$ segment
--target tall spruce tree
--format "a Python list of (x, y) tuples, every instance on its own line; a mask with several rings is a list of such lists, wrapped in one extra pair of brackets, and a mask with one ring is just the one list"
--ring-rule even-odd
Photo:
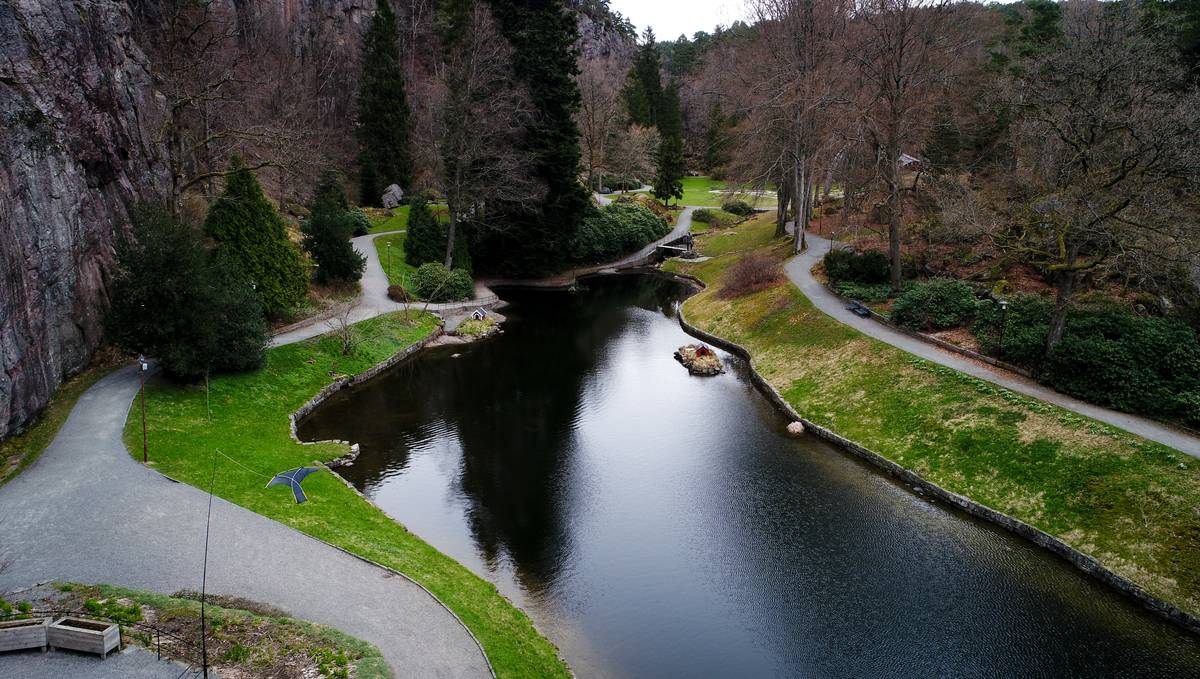
[(683, 194), (682, 179), (686, 171), (683, 142), (683, 118), (678, 83), (673, 80), (664, 91), (659, 104), (659, 130), (662, 137), (657, 156), (657, 171), (653, 187), (655, 197), (665, 202), (681, 199)]
[(288, 236), (285, 223), (268, 201), (256, 177), (236, 156), (231, 163), (224, 191), (210, 209), (205, 222), (205, 232), (217, 243), (219, 248), (254, 286), (267, 313), (276, 313), (293, 307), (303, 299), (307, 291), (308, 279), (300, 254)]
[(411, 148), (412, 116), (407, 97), (397, 40), (396, 18), (388, 0), (378, 0), (377, 7), (364, 38), (362, 73), (358, 90), (356, 132), (359, 144), (360, 188), (360, 205), (378, 206), (384, 189), (391, 184), (398, 184), (407, 191), (412, 187), (413, 165)]
[(724, 112), (719, 100), (713, 102), (709, 111), (705, 134), (704, 163), (705, 169), (712, 175), (720, 174), (722, 169), (730, 162), (730, 150), (733, 140), (730, 132), (731, 122), (728, 116)]
[(303, 239), (301, 245), (317, 265), (316, 280), (321, 283), (347, 283), (359, 280), (362, 276), (365, 266), (365, 258), (355, 250), (350, 240), (355, 227), (355, 221), (349, 210), (348, 203), (335, 175), (327, 173), (323, 176), (316, 189), (309, 218), (302, 224)]
[(642, 44), (637, 52), (634, 63), (629, 72), (622, 93), (630, 123), (648, 127), (656, 127), (659, 123), (659, 110), (664, 92), (661, 80), (662, 56), (652, 29), (647, 28), (643, 36)]
[(580, 162), (579, 131), (574, 116), (580, 105), (581, 96), (577, 82), (577, 51), (574, 46), (578, 31), (575, 14), (567, 11), (562, 0), (489, 0), (502, 32), (513, 48), (513, 70), (518, 80), (528, 91), (536, 113), (525, 126), (524, 149), (529, 155), (535, 179), (545, 184), (547, 190), (540, 204), (532, 207), (526, 202), (499, 199), (496, 212), (502, 213), (508, 228), (489, 235), (477, 245), (480, 265), (514, 274), (541, 274), (560, 269), (568, 260), (568, 245), (589, 203), (587, 195), (578, 179)]

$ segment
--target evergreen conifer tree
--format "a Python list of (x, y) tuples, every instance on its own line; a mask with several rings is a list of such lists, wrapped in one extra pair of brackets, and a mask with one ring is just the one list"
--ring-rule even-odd
[(426, 263), (443, 261), (445, 255), (446, 237), (441, 226), (424, 199), (418, 196), (411, 203), (404, 246), (405, 258), (408, 264), (414, 267), (418, 267)]
[(308, 283), (305, 267), (295, 246), (289, 239), (284, 221), (267, 200), (256, 177), (239, 159), (233, 158), (224, 191), (210, 209), (205, 222), (205, 231), (217, 243), (222, 254), (226, 255), (258, 292), (266, 313), (276, 313), (295, 306), (306, 294)]
[(412, 115), (409, 107), (397, 43), (396, 18), (388, 0), (377, 0), (377, 7), (364, 39), (362, 73), (358, 91), (356, 132), (359, 144), (360, 186), (360, 205), (378, 206), (383, 192), (390, 184), (398, 184), (407, 191), (411, 188), (413, 169), (411, 146)]
[(622, 92), (630, 123), (648, 127), (659, 126), (659, 109), (664, 93), (661, 80), (662, 57), (653, 30), (647, 28)]
[(672, 199), (681, 199), (683, 194), (682, 179), (686, 171), (683, 142), (683, 122), (678, 83), (673, 80), (663, 93), (659, 109), (659, 129), (662, 137), (657, 156), (657, 173), (654, 181), (653, 192), (658, 199), (668, 203)]
[(343, 192), (334, 175), (325, 174), (317, 187), (309, 218), (302, 226), (303, 235), (302, 246), (309, 254), (317, 265), (316, 280), (321, 283), (341, 282), (346, 283), (361, 279), (366, 260), (354, 248), (350, 241), (355, 224)]
[(525, 150), (530, 156), (534, 177), (548, 188), (544, 198), (536, 208), (520, 202), (507, 202), (499, 195), (495, 211), (505, 221), (507, 229), (479, 242), (479, 254), (492, 268), (516, 274), (541, 274), (561, 269), (569, 259), (568, 246), (589, 204), (587, 194), (578, 179), (580, 161), (579, 132), (574, 116), (579, 108), (581, 96), (577, 82), (577, 51), (574, 46), (578, 31), (575, 15), (565, 9), (563, 0), (489, 0), (502, 32), (513, 48), (513, 69), (518, 80), (527, 90), (537, 113), (526, 126), (524, 137)]
[(175, 220), (165, 208), (143, 205), (134, 211), (131, 235), (118, 240), (116, 251), (117, 268), (110, 291), (113, 302), (105, 322), (108, 335), (122, 349), (155, 357), (170, 376), (192, 380), (218, 372), (249, 370), (262, 365), (267, 337), (267, 330), (258, 296), (234, 264), (223, 256), (209, 257), (197, 228)]
[(729, 154), (732, 141), (729, 130), (731, 123), (728, 116), (726, 116), (721, 105), (720, 101), (715, 101), (710, 108), (705, 135), (704, 164), (705, 169), (711, 174), (720, 174), (720, 170), (730, 162)]

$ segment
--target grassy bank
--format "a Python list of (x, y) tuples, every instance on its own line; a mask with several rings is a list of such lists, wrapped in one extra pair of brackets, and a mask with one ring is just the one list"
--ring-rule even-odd
[[(686, 177), (682, 179), (684, 195), (679, 203), (686, 206), (709, 207), (719, 207), (727, 200), (743, 200), (752, 206), (762, 208), (773, 208), (778, 202), (774, 195), (764, 195), (758, 196), (748, 193), (725, 191), (729, 188), (726, 182), (703, 176), (701, 177)], [(721, 193), (712, 193), (719, 190)]]
[[(404, 285), (417, 268), (408, 263), (405, 258), (404, 244), (407, 233), (396, 233), (374, 239), (374, 244), (378, 254), (381, 264), (388, 276), (389, 284), (394, 285)], [(390, 243), (390, 255), (388, 249)]]
[(23, 433), (0, 441), (0, 487), (35, 461), (54, 438), (81, 395), (97, 381), (117, 368), (119, 364), (114, 361), (107, 361), (99, 365), (90, 367), (60, 385), (35, 423)]
[(710, 286), (683, 305), (687, 319), (698, 327), (746, 347), (753, 355), (756, 368), (801, 415), (919, 473), (931, 482), (1020, 519), (1058, 537), (1156, 595), (1194, 614), (1200, 613), (1200, 473), (1200, 462), (1182, 453), (1075, 414), (920, 359), (861, 334), (821, 313), (789, 282), (728, 301), (718, 297), (726, 269), (749, 253), (767, 253), (784, 259), (791, 243), (771, 240), (774, 226), (768, 214), (734, 230), (701, 237), (696, 247), (715, 258), (696, 265), (672, 260), (667, 268), (696, 276)]
[(406, 229), (411, 205), (404, 205), (389, 211), (378, 209), (371, 209), (369, 215), (372, 225), (369, 233), (373, 234)]
[[(486, 582), (412, 534), (327, 473), (314, 474), (304, 484), (310, 501), (298, 506), (284, 488), (264, 489), (265, 475), (345, 454), (345, 446), (330, 444), (303, 446), (291, 440), (288, 415), (332, 381), (332, 374), (350, 375), (363, 372), (435, 330), (436, 318), (419, 314), (410, 326), (399, 313), (362, 322), (355, 326), (366, 339), (350, 357), (342, 356), (338, 342), (328, 337), (271, 349), (264, 369), (248, 374), (219, 377), (211, 381), (211, 416), (207, 411), (203, 387), (181, 387), (156, 379), (146, 388), (152, 464), (166, 474), (200, 487), (207, 486), (214, 449), (231, 456), (250, 470), (220, 460), (216, 493), (232, 502), (406, 574), (432, 591), (465, 622), (482, 644), (497, 673), (504, 677), (560, 677), (569, 674), (553, 646), (534, 629), (529, 619)], [(132, 417), (125, 433), (129, 450), (140, 448), (140, 431)]]

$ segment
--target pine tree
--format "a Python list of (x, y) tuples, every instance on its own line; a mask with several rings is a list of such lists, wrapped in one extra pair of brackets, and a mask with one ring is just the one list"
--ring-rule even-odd
[(729, 118), (725, 115), (719, 99), (710, 106), (705, 135), (704, 166), (711, 176), (719, 174), (721, 169), (729, 162), (729, 152), (732, 141), (729, 131), (731, 125)]
[(170, 376), (193, 380), (213, 373), (254, 369), (262, 364), (267, 338), (266, 327), (258, 296), (235, 266), (223, 256), (213, 258), (206, 252), (200, 232), (190, 224), (177, 222), (165, 208), (143, 205), (135, 210), (130, 236), (118, 240), (116, 251), (117, 268), (110, 291), (113, 302), (106, 320), (107, 336), (126, 351), (146, 354), (157, 359)]
[(356, 132), (360, 147), (360, 204), (378, 206), (384, 189), (391, 184), (398, 184), (407, 191), (411, 188), (413, 172), (411, 145), (412, 114), (409, 107), (397, 43), (396, 18), (388, 0), (378, 0), (376, 9), (364, 39), (362, 73), (358, 90)]
[(581, 97), (576, 79), (578, 71), (575, 43), (578, 33), (575, 14), (566, 11), (563, 1), (489, 0), (502, 32), (513, 48), (513, 69), (519, 83), (527, 89), (536, 112), (525, 127), (524, 142), (535, 178), (546, 185), (547, 191), (540, 205), (533, 209), (521, 202), (505, 202), (501, 195), (495, 212), (501, 214), (508, 228), (505, 232), (491, 234), (478, 245), (479, 258), (492, 268), (515, 274), (543, 274), (562, 268), (569, 258), (568, 245), (589, 203), (587, 195), (578, 179), (580, 162), (579, 133), (574, 116), (579, 108)]
[(411, 202), (404, 247), (405, 259), (410, 266), (417, 267), (428, 262), (440, 262), (444, 259), (446, 239), (441, 226), (423, 198), (417, 196)]
[(643, 42), (627, 77), (626, 83), (622, 91), (630, 123), (650, 127), (659, 126), (659, 110), (664, 92), (661, 81), (662, 57), (652, 29), (647, 28), (643, 37)]
[(307, 276), (299, 252), (290, 240), (283, 220), (268, 201), (256, 177), (238, 158), (233, 158), (224, 191), (210, 209), (205, 222), (205, 232), (217, 242), (220, 251), (225, 254), (257, 290), (266, 313), (276, 313), (295, 306), (306, 294), (308, 285)]
[(302, 247), (312, 258), (317, 265), (316, 280), (321, 283), (341, 282), (346, 283), (360, 280), (365, 266), (365, 258), (356, 251), (350, 241), (355, 224), (345, 196), (336, 180), (336, 175), (324, 174), (315, 192), (309, 219), (303, 225)]
[(678, 83), (673, 80), (663, 94), (659, 108), (659, 129), (662, 137), (657, 156), (657, 170), (653, 190), (655, 197), (665, 202), (681, 199), (683, 194), (682, 179), (686, 171), (683, 142), (683, 122)]

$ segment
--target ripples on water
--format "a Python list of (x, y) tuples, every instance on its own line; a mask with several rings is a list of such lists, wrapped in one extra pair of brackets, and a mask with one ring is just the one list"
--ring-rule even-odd
[(691, 378), (670, 356), (687, 341), (672, 312), (683, 291), (670, 282), (648, 276), (593, 280), (585, 294), (512, 292), (505, 335), (481, 344), (430, 350), (359, 388), (338, 393), (301, 426), (303, 437), (357, 440), (364, 452), (345, 476), (411, 530), (483, 576), (529, 612), (580, 676), (982, 676), (1200, 676), (1198, 641), (1026, 542), (910, 493), (874, 469), (820, 442), (786, 437), (785, 422), (753, 388), (740, 361), (723, 355), (730, 372), (717, 378)]

